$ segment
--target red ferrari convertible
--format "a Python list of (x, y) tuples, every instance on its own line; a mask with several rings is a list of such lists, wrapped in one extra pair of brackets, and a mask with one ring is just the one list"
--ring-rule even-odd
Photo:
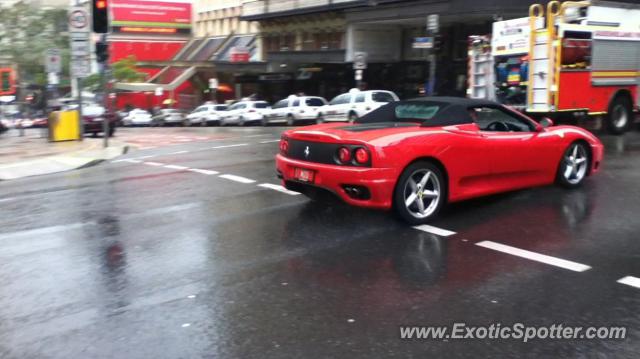
[(571, 126), (554, 126), (548, 118), (538, 123), (520, 113), (494, 102), (446, 97), (428, 97), (390, 103), (362, 117), (352, 124), (344, 123), (323, 124), (286, 131), (280, 142), (280, 152), (276, 157), (277, 172), (287, 189), (300, 192), (312, 198), (327, 190), (351, 205), (394, 210), (404, 219), (413, 224), (425, 223), (434, 217), (446, 203), (502, 192), (556, 183), (566, 187), (576, 187), (582, 184), (586, 177), (598, 171), (603, 157), (603, 147), (600, 141), (587, 130)]

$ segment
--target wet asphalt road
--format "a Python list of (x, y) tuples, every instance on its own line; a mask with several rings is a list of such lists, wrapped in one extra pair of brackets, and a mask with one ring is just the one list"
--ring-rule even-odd
[[(640, 289), (616, 282), (626, 276), (640, 277), (640, 133), (602, 138), (608, 147), (603, 171), (577, 190), (569, 191), (554, 187), (536, 188), (452, 205), (432, 226), (456, 233), (445, 237), (409, 227), (388, 214), (336, 204), (325, 205), (260, 185), (277, 185), (273, 159), (282, 127), (258, 128), (127, 129), (118, 136), (143, 147), (114, 162), (72, 172), (0, 183), (0, 358), (330, 358), (419, 357), (640, 357)], [(516, 340), (399, 340), (399, 325), (451, 325), (457, 321), (477, 325), (524, 323), (533, 326), (561, 323), (572, 326), (627, 326), (626, 340), (535, 340), (526, 344)], [(586, 265), (588, 270), (574, 271), (478, 246), (484, 240)]]

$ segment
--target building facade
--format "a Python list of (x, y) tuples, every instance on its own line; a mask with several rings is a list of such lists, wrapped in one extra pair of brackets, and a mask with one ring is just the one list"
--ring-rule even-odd
[(490, 34), (494, 20), (528, 16), (528, 6), (536, 1), (530, 0), (494, 0), (490, 1), (472, 0), (424, 0), (418, 1), (394, 0), (254, 0), (243, 3), (241, 20), (258, 21), (268, 73), (262, 76), (264, 86), (273, 97), (285, 97), (291, 93), (299, 92), (331, 98), (356, 86), (353, 66), (354, 52), (367, 53), (367, 68), (363, 74), (363, 87), (391, 89), (404, 98), (415, 96), (424, 90), (428, 77), (429, 64), (426, 50), (416, 49), (412, 46), (415, 38), (427, 36), (426, 21), (429, 14), (439, 14), (439, 31), (442, 45), (436, 53), (436, 66), (435, 89), (437, 94), (464, 96), (466, 89), (468, 35)]

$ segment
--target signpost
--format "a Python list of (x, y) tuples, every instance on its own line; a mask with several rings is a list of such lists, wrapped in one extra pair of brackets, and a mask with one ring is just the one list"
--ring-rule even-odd
[(367, 68), (367, 52), (354, 52), (353, 63), (353, 68), (355, 71), (355, 75), (356, 87), (360, 90), (362, 83), (363, 71)]
[(90, 19), (89, 14), (85, 8), (81, 6), (74, 6), (69, 9), (68, 16), (68, 24), (70, 40), (71, 56), (71, 75), (75, 78), (78, 97), (78, 102), (80, 137), (82, 141), (84, 134), (84, 129), (82, 105), (83, 101), (82, 96), (82, 78), (86, 77), (91, 73), (90, 54), (91, 49), (90, 42)]
[(436, 68), (436, 57), (434, 45), (434, 37), (438, 35), (439, 29), (439, 14), (431, 14), (427, 16), (426, 29), (430, 39), (430, 45), (429, 49), (430, 53), (428, 57), (429, 65), (429, 74), (428, 87), (426, 92), (429, 96), (433, 96), (435, 94)]
[(219, 86), (219, 82), (217, 78), (210, 78), (209, 81), (209, 88), (211, 92), (211, 100), (215, 103), (217, 103), (217, 90)]

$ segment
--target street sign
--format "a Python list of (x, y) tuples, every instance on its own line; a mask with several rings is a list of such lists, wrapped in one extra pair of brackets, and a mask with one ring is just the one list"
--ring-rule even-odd
[(439, 15), (437, 14), (431, 14), (427, 16), (427, 31), (434, 33), (440, 32), (439, 31)]
[(71, 58), (71, 72), (74, 77), (82, 78), (91, 75), (91, 65), (89, 56), (81, 57), (83, 56), (76, 56)]
[(88, 12), (84, 7), (76, 6), (70, 8), (68, 12), (68, 26), (70, 38), (71, 60), (71, 72), (72, 76), (80, 78), (89, 76), (91, 73), (91, 66), (90, 57), (91, 53), (90, 30), (90, 17)]
[(61, 53), (59, 49), (47, 49), (45, 56), (45, 67), (47, 73), (60, 73), (62, 69), (61, 68), (62, 64)]
[(68, 13), (68, 17), (69, 31), (73, 33), (90, 33), (90, 26), (89, 15), (87, 11), (84, 7), (71, 7)]
[(212, 89), (218, 89), (219, 85), (218, 79), (216, 78), (210, 78), (209, 81), (209, 88)]
[(74, 57), (80, 57), (89, 56), (91, 52), (91, 46), (90, 42), (88, 38), (84, 39), (73, 39), (72, 37), (71, 42), (71, 55)]
[(415, 37), (412, 46), (415, 49), (432, 49), (433, 47), (434, 42), (434, 38), (432, 37)]
[(367, 53), (365, 52), (354, 52), (353, 63), (353, 69), (356, 70), (363, 70), (367, 68)]

